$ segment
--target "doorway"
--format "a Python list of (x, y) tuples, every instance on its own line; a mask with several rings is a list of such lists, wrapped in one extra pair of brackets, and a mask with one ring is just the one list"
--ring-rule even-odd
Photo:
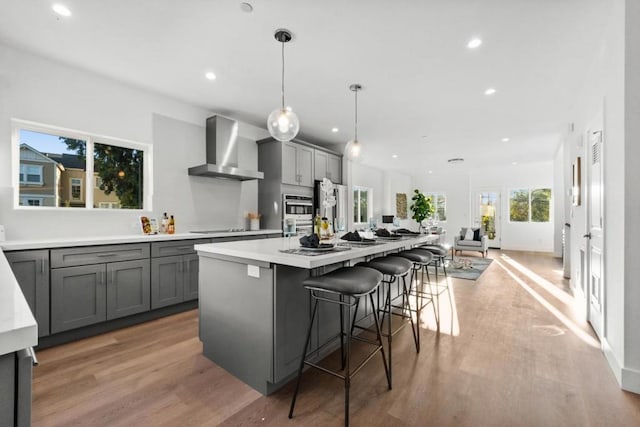
[(474, 209), (476, 212), (475, 217), (475, 221), (484, 231), (488, 238), (490, 248), (500, 249), (501, 245), (501, 239), (500, 228), (501, 222), (500, 209), (501, 191), (490, 189), (488, 190), (480, 190), (476, 192)]

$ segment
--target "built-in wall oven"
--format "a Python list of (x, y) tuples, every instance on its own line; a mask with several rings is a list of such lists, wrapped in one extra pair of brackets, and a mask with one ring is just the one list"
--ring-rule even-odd
[(287, 219), (295, 219), (296, 229), (296, 234), (308, 234), (312, 232), (313, 228), (313, 197), (304, 195), (284, 194), (283, 197), (283, 232), (287, 233), (286, 229)]

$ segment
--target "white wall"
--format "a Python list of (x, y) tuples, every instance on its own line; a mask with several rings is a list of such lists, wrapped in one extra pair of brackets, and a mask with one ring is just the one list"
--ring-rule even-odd
[[(78, 69), (68, 67), (0, 44), (0, 224), (5, 225), (7, 239), (28, 239), (48, 237), (122, 234), (137, 232), (137, 219), (140, 213), (133, 211), (108, 212), (68, 209), (42, 211), (34, 210), (14, 210), (13, 203), (10, 126), (10, 119), (15, 118), (145, 143), (153, 144), (154, 158), (153, 172), (154, 176), (153, 216), (158, 216), (165, 211), (175, 215), (179, 232), (194, 228), (210, 227), (217, 228), (244, 226), (243, 213), (257, 210), (257, 184), (191, 177), (187, 177), (187, 168), (204, 162), (204, 120), (213, 113), (181, 102), (136, 88)], [(241, 148), (245, 156), (243, 167), (257, 169), (257, 147), (251, 142)], [(255, 140), (267, 136), (266, 131), (241, 123), (239, 132), (243, 137)]]
[(469, 176), (467, 172), (460, 171), (453, 173), (439, 173), (416, 175), (412, 177), (412, 181), (413, 187), (425, 192), (437, 192), (446, 194), (446, 203), (447, 221), (442, 221), (438, 224), (447, 230), (445, 241), (451, 244), (453, 243), (453, 235), (459, 231), (461, 227), (466, 227), (472, 224), (472, 220), (469, 213), (470, 204), (469, 181)]
[(452, 244), (454, 235), (463, 227), (477, 225), (477, 218), (473, 217), (472, 197), (475, 192), (480, 190), (495, 189), (501, 193), (501, 249), (553, 252), (554, 246), (554, 202), (552, 202), (551, 223), (509, 223), (508, 218), (508, 203), (510, 189), (529, 188), (550, 188), (554, 189), (554, 171), (552, 162), (542, 162), (498, 168), (479, 169), (470, 171), (456, 170), (446, 173), (438, 173), (413, 176), (413, 185), (424, 192), (444, 192), (447, 198), (447, 221), (441, 224), (447, 231), (447, 241)]
[(501, 248), (509, 250), (524, 250), (546, 252), (554, 252), (554, 215), (555, 203), (552, 199), (550, 221), (546, 223), (524, 222), (509, 222), (509, 203), (510, 191), (514, 189), (528, 189), (551, 188), (553, 195), (554, 183), (554, 173), (553, 162), (535, 162), (537, 163), (521, 164), (504, 167), (489, 168), (474, 170), (470, 173), (470, 194), (474, 194), (478, 190), (492, 188), (499, 189), (501, 193)]

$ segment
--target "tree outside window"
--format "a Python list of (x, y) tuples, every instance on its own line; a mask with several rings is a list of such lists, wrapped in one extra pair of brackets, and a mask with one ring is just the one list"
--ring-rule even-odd
[(424, 194), (430, 198), (435, 208), (434, 218), (436, 214), (439, 221), (447, 221), (446, 206), (446, 194), (442, 193), (429, 192)]
[(510, 222), (529, 222), (529, 189), (519, 189), (517, 190), (511, 190), (510, 197)]
[(524, 189), (512, 190), (510, 194), (510, 222), (550, 222), (551, 189), (547, 188), (542, 189), (532, 189), (534, 190)]

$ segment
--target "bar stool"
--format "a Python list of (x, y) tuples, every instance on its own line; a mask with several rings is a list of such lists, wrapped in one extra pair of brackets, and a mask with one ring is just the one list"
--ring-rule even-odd
[[(311, 319), (298, 371), (296, 386), (290, 407), (289, 418), (292, 418), (303, 370), (305, 364), (320, 370), (343, 380), (345, 387), (345, 426), (349, 425), (349, 393), (351, 380), (369, 360), (373, 358), (378, 351), (381, 353), (389, 390), (391, 388), (391, 379), (386, 360), (378, 318), (377, 311), (373, 310), (377, 341), (375, 342), (356, 336), (352, 336), (352, 328), (350, 324), (345, 330), (343, 323), (342, 307), (348, 307), (347, 323), (351, 321), (351, 311), (358, 303), (361, 297), (368, 296), (373, 307), (373, 292), (377, 289), (383, 278), (381, 273), (371, 268), (356, 266), (354, 267), (344, 267), (324, 275), (316, 277), (311, 277), (303, 281), (303, 286), (310, 291), (313, 303)], [(340, 337), (341, 345), (341, 351), (344, 344), (343, 336), (346, 335), (346, 363), (343, 358), (343, 364), (344, 376), (309, 361), (307, 352), (316, 315), (319, 301), (340, 305), (341, 329)], [(351, 372), (350, 365), (351, 339), (358, 340), (375, 346), (374, 350)], [(330, 299), (329, 295), (339, 295), (339, 300)]]
[[(356, 265), (374, 269), (383, 274), (383, 278), (382, 283), (386, 284), (386, 296), (383, 295), (384, 305), (380, 308), (379, 300), (377, 308), (373, 309), (383, 313), (380, 319), (380, 327), (382, 328), (385, 316), (388, 315), (387, 329), (386, 333), (382, 332), (382, 335), (387, 337), (388, 347), (388, 366), (389, 376), (392, 380), (392, 337), (400, 331), (408, 323), (404, 322), (397, 328), (392, 331), (392, 315), (398, 316), (404, 319), (409, 318), (417, 350), (418, 348), (418, 339), (416, 335), (416, 330), (409, 305), (409, 293), (406, 282), (406, 278), (412, 270), (413, 265), (411, 261), (396, 255), (391, 255), (372, 259), (368, 262), (356, 264)], [(394, 298), (391, 297), (391, 287), (393, 283), (398, 282), (402, 279), (402, 292)], [(355, 325), (355, 319), (357, 315), (358, 306), (356, 306), (352, 327), (366, 330), (367, 328)], [(394, 306), (391, 301), (402, 296), (402, 306)], [(400, 313), (394, 311), (393, 308), (402, 309)], [(407, 316), (405, 309), (410, 313)]]
[[(435, 275), (436, 279), (435, 288), (436, 306), (437, 304), (438, 316), (440, 313), (440, 308), (439, 299), (440, 295), (447, 291), (451, 312), (453, 312), (453, 306), (447, 273), (446, 266), (446, 257), (449, 251), (443, 245), (424, 245), (414, 249), (431, 252), (433, 255), (433, 259), (432, 264), (435, 269)], [(438, 278), (438, 267), (442, 268), (444, 275), (444, 285)], [(453, 328), (453, 322), (452, 320), (451, 328)]]
[[(408, 310), (415, 312), (417, 320), (416, 325), (416, 350), (419, 354), (420, 348), (420, 336), (419, 331), (420, 321), (422, 310), (431, 303), (438, 330), (439, 330), (439, 314), (435, 307), (433, 299), (434, 292), (431, 287), (431, 283), (427, 267), (432, 261), (433, 256), (430, 252), (417, 249), (412, 249), (399, 252), (397, 256), (405, 258), (413, 263), (412, 267), (409, 291), (409, 295), (415, 296), (416, 304), (416, 308)], [(414, 279), (417, 279), (418, 272), (421, 272), (420, 282), (421, 288), (418, 287), (418, 283), (414, 286)], [(427, 283), (429, 287), (429, 292), (425, 291), (424, 286), (425, 282), (424, 279), (425, 273), (427, 277)]]

